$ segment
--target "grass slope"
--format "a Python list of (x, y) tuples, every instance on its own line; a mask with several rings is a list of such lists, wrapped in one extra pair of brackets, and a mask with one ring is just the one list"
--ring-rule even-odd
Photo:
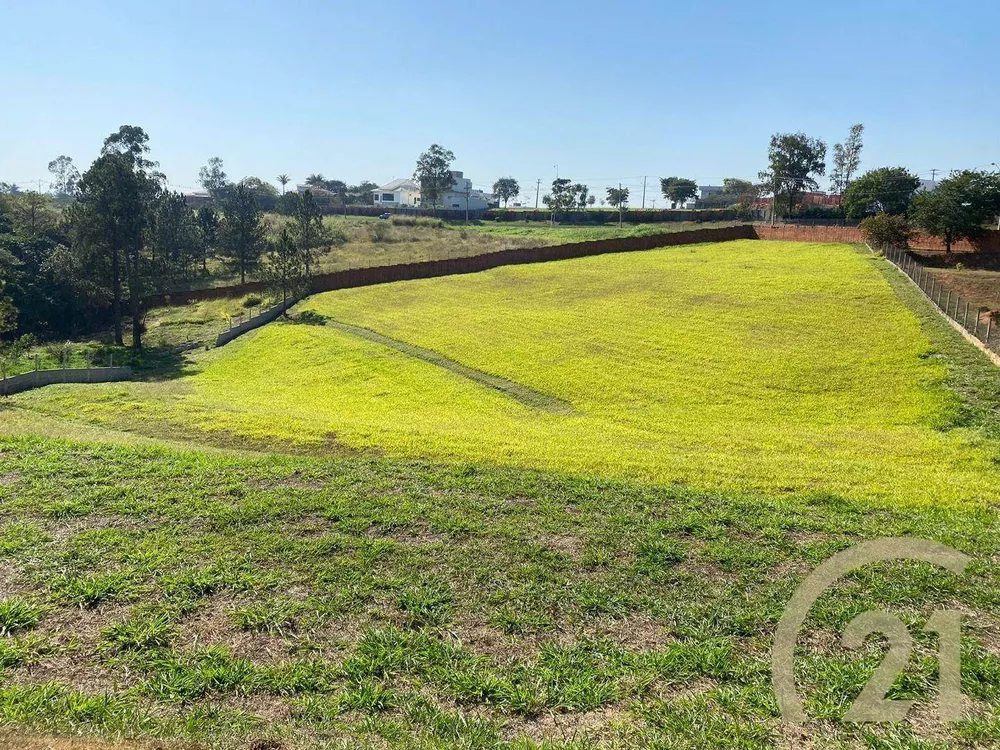
[(16, 399), (29, 408), (162, 435), (178, 429), (264, 441), (460, 461), (487, 462), (780, 495), (793, 492), (828, 493), (894, 502), (993, 503), (1000, 493), (1000, 443), (984, 430), (990, 410), (971, 412), (948, 382), (949, 370), (913, 312), (900, 302), (879, 271), (883, 262), (845, 246), (745, 241), (499, 269), (475, 275), (400, 283), (318, 295), (302, 305), (347, 325), (360, 326), (573, 405), (573, 412), (560, 414), (537, 409), (433, 364), (330, 326), (276, 325), (201, 359), (197, 374), (173, 382), (46, 389)]

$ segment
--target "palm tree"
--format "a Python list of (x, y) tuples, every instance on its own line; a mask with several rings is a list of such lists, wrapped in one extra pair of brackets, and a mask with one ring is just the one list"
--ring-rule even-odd
[(281, 184), (282, 188), (282, 195), (286, 194), (285, 193), (285, 187), (290, 181), (290, 177), (286, 174), (282, 174), (277, 177), (277, 181)]

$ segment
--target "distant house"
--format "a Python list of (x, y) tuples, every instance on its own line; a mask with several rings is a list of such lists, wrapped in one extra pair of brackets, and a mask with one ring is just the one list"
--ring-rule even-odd
[(182, 194), (185, 202), (189, 207), (195, 209), (213, 205), (214, 201), (210, 194), (206, 191), (194, 191)]
[(395, 180), (372, 191), (374, 205), (388, 208), (411, 207), (419, 206), (421, 202), (419, 186), (412, 180), (403, 178)]
[(450, 190), (439, 197), (437, 202), (438, 206), (452, 210), (463, 210), (467, 208), (471, 211), (485, 210), (490, 206), (493, 196), (481, 190), (473, 189), (471, 180), (465, 177), (461, 171), (452, 171), (454, 182)]
[(322, 207), (331, 207), (335, 205), (343, 205), (340, 196), (335, 193), (324, 188), (311, 185), (296, 185), (295, 193), (302, 193), (309, 190), (316, 204)]

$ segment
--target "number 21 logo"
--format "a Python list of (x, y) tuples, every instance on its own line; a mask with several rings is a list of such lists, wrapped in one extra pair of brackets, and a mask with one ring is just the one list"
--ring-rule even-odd
[[(840, 552), (824, 562), (808, 575), (792, 597), (777, 627), (772, 654), (773, 683), (782, 717), (788, 722), (805, 723), (806, 717), (794, 683), (793, 658), (798, 633), (811, 607), (827, 589), (848, 572), (870, 563), (906, 559), (933, 563), (960, 575), (970, 561), (969, 557), (940, 543), (920, 539), (890, 538), (870, 541)], [(889, 612), (873, 611), (858, 615), (847, 627), (843, 635), (843, 644), (851, 649), (860, 647), (868, 635), (876, 632), (886, 635), (889, 641), (889, 651), (869, 682), (843, 718), (849, 722), (903, 721), (914, 701), (889, 700), (884, 697), (889, 688), (908, 663), (913, 641), (904, 623)], [(938, 714), (942, 722), (960, 719), (962, 707), (960, 656), (961, 612), (944, 610), (933, 613), (925, 628), (938, 634), (939, 681)]]

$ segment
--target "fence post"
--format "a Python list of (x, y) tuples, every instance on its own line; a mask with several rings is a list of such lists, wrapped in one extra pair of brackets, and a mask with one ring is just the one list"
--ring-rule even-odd
[(945, 311), (946, 315), (950, 316), (951, 291), (949, 288), (946, 302)]
[(35, 357), (35, 372), (37, 373), (40, 369), (40, 355), (36, 354)]
[(970, 303), (966, 300), (965, 310), (963, 320), (963, 326), (967, 331), (968, 327), (967, 323), (968, 319), (969, 305)]
[(989, 346), (990, 337), (991, 335), (992, 319), (992, 315), (988, 316), (987, 326), (985, 339), (984, 341), (987, 347)]
[(978, 306), (975, 315), (975, 321), (974, 332), (973, 330), (974, 335), (978, 337), (979, 319), (980, 315), (979, 314), (979, 309)]

